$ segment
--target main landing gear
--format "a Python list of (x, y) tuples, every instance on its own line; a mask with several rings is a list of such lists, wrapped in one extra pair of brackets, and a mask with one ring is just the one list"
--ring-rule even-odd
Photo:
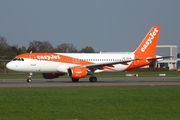
[(97, 82), (97, 77), (93, 76), (92, 75), (89, 79), (90, 82)]
[[(89, 79), (90, 82), (97, 82), (97, 77), (93, 76), (92, 75)], [(79, 82), (79, 78), (72, 78), (72, 80), (71, 78), (72, 82)]]
[(32, 82), (32, 75), (34, 74), (30, 73), (29, 74), (29, 75), (27, 79), (27, 82)]
[(90, 69), (90, 72), (89, 70), (91, 77), (89, 79), (90, 82), (97, 82), (97, 77), (94, 76), (94, 73), (95, 69)]

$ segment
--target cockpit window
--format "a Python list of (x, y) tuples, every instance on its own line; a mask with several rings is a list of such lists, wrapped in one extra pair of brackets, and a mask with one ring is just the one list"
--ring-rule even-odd
[(18, 58), (14, 58), (13, 61), (16, 61), (17, 59)]
[(13, 61), (24, 61), (24, 59), (22, 58), (14, 58)]

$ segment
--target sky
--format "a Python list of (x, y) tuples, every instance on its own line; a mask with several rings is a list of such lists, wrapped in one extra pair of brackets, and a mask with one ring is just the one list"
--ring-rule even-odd
[(157, 25), (161, 26), (161, 32), (159, 38), (158, 45), (178, 45), (178, 52), (180, 52), (180, 0), (0, 0), (0, 36), (6, 38), (9, 45), (18, 45), (19, 47), (24, 46), (29, 47), (29, 42), (34, 40), (41, 41), (48, 41), (55, 47), (63, 43), (71, 43), (79, 50), (87, 46), (93, 47), (97, 51), (121, 52), (125, 52), (134, 51), (148, 32), (152, 26)]

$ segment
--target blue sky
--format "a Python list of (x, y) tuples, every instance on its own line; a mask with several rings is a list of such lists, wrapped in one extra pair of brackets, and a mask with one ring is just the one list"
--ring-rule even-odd
[(63, 43), (71, 43), (79, 50), (84, 47), (89, 46), (93, 47), (97, 51), (134, 51), (144, 37), (152, 26), (157, 25), (161, 25), (161, 31), (158, 44), (161, 45), (177, 45), (180, 53), (180, 0), (0, 0), (0, 35), (6, 38), (9, 45), (18, 45), (19, 47), (24, 46), (28, 47), (30, 41), (38, 40), (41, 41), (48, 41), (55, 47)]

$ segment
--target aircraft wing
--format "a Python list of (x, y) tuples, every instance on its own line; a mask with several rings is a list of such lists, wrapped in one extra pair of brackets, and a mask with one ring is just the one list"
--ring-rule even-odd
[(121, 61), (119, 61), (107, 62), (105, 63), (106, 62), (100, 63), (93, 64), (85, 65), (86, 68), (95, 69), (102, 68), (104, 66), (112, 66), (116, 64), (119, 64), (128, 65), (128, 61), (129, 62), (137, 60), (142, 60), (139, 58), (135, 58), (137, 59), (133, 59)]

